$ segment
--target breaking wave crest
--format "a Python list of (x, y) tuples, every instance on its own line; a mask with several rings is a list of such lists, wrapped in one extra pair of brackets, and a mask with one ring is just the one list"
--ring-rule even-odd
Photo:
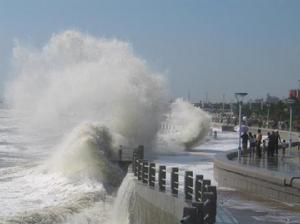
[(61, 146), (58, 147), (57, 151), (47, 164), (49, 168), (52, 172), (58, 172), (70, 178), (81, 179), (93, 179), (99, 181), (103, 184), (109, 186), (117, 186), (120, 184), (122, 173), (119, 167), (111, 163), (109, 156), (115, 151), (113, 146), (112, 137), (109, 131), (106, 127), (86, 123), (74, 129)]
[(189, 149), (198, 145), (199, 145), (208, 133), (209, 132), (211, 119), (209, 115), (205, 112), (198, 108), (196, 108), (191, 104), (181, 99), (177, 99), (171, 104), (170, 108), (170, 112), (168, 113), (160, 131), (158, 135), (158, 142), (163, 142), (167, 144), (170, 151), (180, 151), (184, 148), (185, 149)]

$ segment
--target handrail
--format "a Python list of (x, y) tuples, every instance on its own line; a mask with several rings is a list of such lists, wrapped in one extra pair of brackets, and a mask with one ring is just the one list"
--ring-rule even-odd
[[(185, 171), (184, 176), (184, 196), (185, 200), (191, 207), (185, 207), (183, 217), (180, 223), (188, 223), (193, 224), (200, 223), (211, 224), (215, 223), (216, 219), (217, 207), (217, 191), (216, 186), (211, 186), (211, 180), (203, 179), (203, 175), (196, 175), (194, 179), (192, 171)], [(138, 149), (134, 150), (133, 155), (132, 168), (134, 175), (140, 181), (147, 186), (155, 189), (155, 184), (156, 172), (158, 172), (158, 190), (161, 192), (166, 192), (167, 171), (165, 165), (159, 165), (157, 171), (155, 163), (150, 163), (144, 159), (143, 146)], [(172, 167), (170, 175), (170, 185), (171, 195), (178, 198), (179, 183), (179, 172), (180, 172), (178, 167)]]

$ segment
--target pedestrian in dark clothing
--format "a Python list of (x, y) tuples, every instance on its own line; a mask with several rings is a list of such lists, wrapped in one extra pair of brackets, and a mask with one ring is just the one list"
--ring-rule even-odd
[(256, 151), (258, 156), (260, 157), (261, 155), (261, 148), (262, 134), (260, 129), (258, 129), (258, 131), (256, 139)]
[(273, 157), (274, 156), (275, 146), (275, 141), (276, 135), (275, 137), (275, 133), (274, 131), (270, 134), (269, 134), (268, 138), (269, 142), (268, 140), (268, 146), (269, 156)]
[(271, 135), (269, 131), (267, 134), (268, 143), (267, 148), (267, 156), (269, 157), (271, 154), (271, 147), (272, 143), (270, 139), (271, 137)]
[(244, 132), (241, 137), (242, 139), (242, 146), (244, 152), (245, 150), (246, 152), (247, 148), (249, 137), (247, 133), (248, 132)]
[(263, 153), (264, 155), (267, 150), (266, 144), (266, 140), (263, 140), (263, 147), (262, 145), (263, 151)]
[(256, 141), (255, 137), (253, 136), (251, 132), (249, 132), (249, 137), (250, 151), (251, 154), (254, 153), (254, 152)]
[(278, 130), (275, 130), (274, 135), (275, 136), (274, 139), (274, 144), (275, 154), (278, 155), (278, 152), (279, 142), (281, 142), (281, 140)]

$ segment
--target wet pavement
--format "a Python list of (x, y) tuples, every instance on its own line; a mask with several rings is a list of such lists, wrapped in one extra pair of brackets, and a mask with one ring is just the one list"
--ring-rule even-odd
[(281, 223), (288, 224), (300, 224), (300, 215), (299, 208), (291, 204), (287, 204), (272, 200), (263, 199), (263, 198), (237, 191), (233, 189), (219, 188), (218, 191), (218, 198), (219, 207), (222, 207), (226, 212), (226, 213), (218, 211), (218, 215), (226, 217), (225, 219), (228, 219), (228, 216), (231, 216), (231, 223), (246, 224), (277, 224)]
[[(266, 199), (234, 190), (234, 189), (218, 187), (218, 201), (217, 224), (276, 224), (280, 223), (293, 224), (297, 223), (300, 224), (300, 209), (291, 204), (287, 204), (280, 202)], [(205, 177), (212, 180), (213, 184), (217, 184), (213, 179), (213, 159), (215, 153), (223, 153), (216, 150), (211, 151), (199, 149), (198, 152), (192, 152), (184, 154), (180, 156), (161, 156), (154, 161), (158, 164), (163, 163), (170, 167), (176, 166), (181, 170), (191, 170), (195, 173), (199, 173), (204, 174)], [(288, 163), (291, 159), (296, 167), (298, 161), (295, 160), (297, 151), (292, 152), (283, 159)], [(250, 157), (244, 156), (243, 159), (246, 165), (254, 166), (255, 157)], [(255, 160), (262, 164), (262, 168), (267, 168), (266, 164), (268, 163), (267, 158), (263, 157)], [(269, 161), (269, 165), (275, 169), (276, 165)], [(281, 159), (281, 155), (279, 155), (277, 159)]]
[(262, 153), (261, 157), (256, 154), (252, 153), (253, 154), (249, 153), (243, 155), (238, 158), (233, 159), (233, 161), (235, 161), (244, 166), (246, 166), (266, 169), (278, 172), (284, 175), (291, 176), (300, 176), (300, 150), (298, 150), (298, 147), (294, 147), (290, 149), (286, 149), (285, 153), (283, 153), (279, 148), (279, 152), (278, 155), (270, 156), (267, 155), (267, 152)]
[[(272, 200), (263, 199), (252, 195), (243, 194), (242, 192), (232, 191), (225, 189), (219, 189), (218, 194), (221, 204), (234, 216), (238, 223), (248, 224), (264, 223), (268, 224), (281, 223), (300, 223), (300, 208), (295, 205)], [(232, 160), (243, 166), (269, 170), (275, 172), (277, 172), (288, 177), (295, 176), (300, 176), (300, 151), (297, 146), (290, 149), (286, 149), (285, 153), (279, 149), (278, 155), (268, 156), (267, 152), (262, 153), (261, 156), (253, 153), (246, 153)]]

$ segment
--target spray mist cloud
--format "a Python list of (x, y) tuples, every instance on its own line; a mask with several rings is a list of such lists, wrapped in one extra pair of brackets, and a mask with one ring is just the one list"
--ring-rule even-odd
[[(26, 48), (17, 43), (13, 51), (14, 72), (15, 77), (8, 86), (6, 93), (7, 100), (15, 110), (26, 114), (29, 118), (26, 126), (34, 129), (68, 133), (77, 126), (87, 122), (96, 122), (109, 129), (113, 138), (118, 140), (117, 144), (122, 144), (124, 139), (127, 144), (151, 144), (156, 137), (163, 121), (171, 114), (172, 119), (168, 121), (178, 123), (178, 117), (189, 116), (184, 120), (189, 122), (181, 122), (180, 127), (184, 129), (183, 134), (174, 136), (177, 140), (187, 146), (193, 145), (203, 138), (205, 131), (198, 130), (206, 130), (209, 122), (199, 122), (199, 115), (201, 121), (208, 120), (204, 113), (195, 112), (195, 108), (186, 102), (178, 101), (171, 105), (168, 101), (168, 92), (166, 82), (162, 74), (152, 72), (147, 66), (145, 61), (135, 56), (130, 44), (116, 39), (108, 39), (98, 38), (75, 31), (71, 30), (55, 34), (50, 38), (49, 42), (39, 49)], [(196, 123), (191, 122), (194, 118)]]

